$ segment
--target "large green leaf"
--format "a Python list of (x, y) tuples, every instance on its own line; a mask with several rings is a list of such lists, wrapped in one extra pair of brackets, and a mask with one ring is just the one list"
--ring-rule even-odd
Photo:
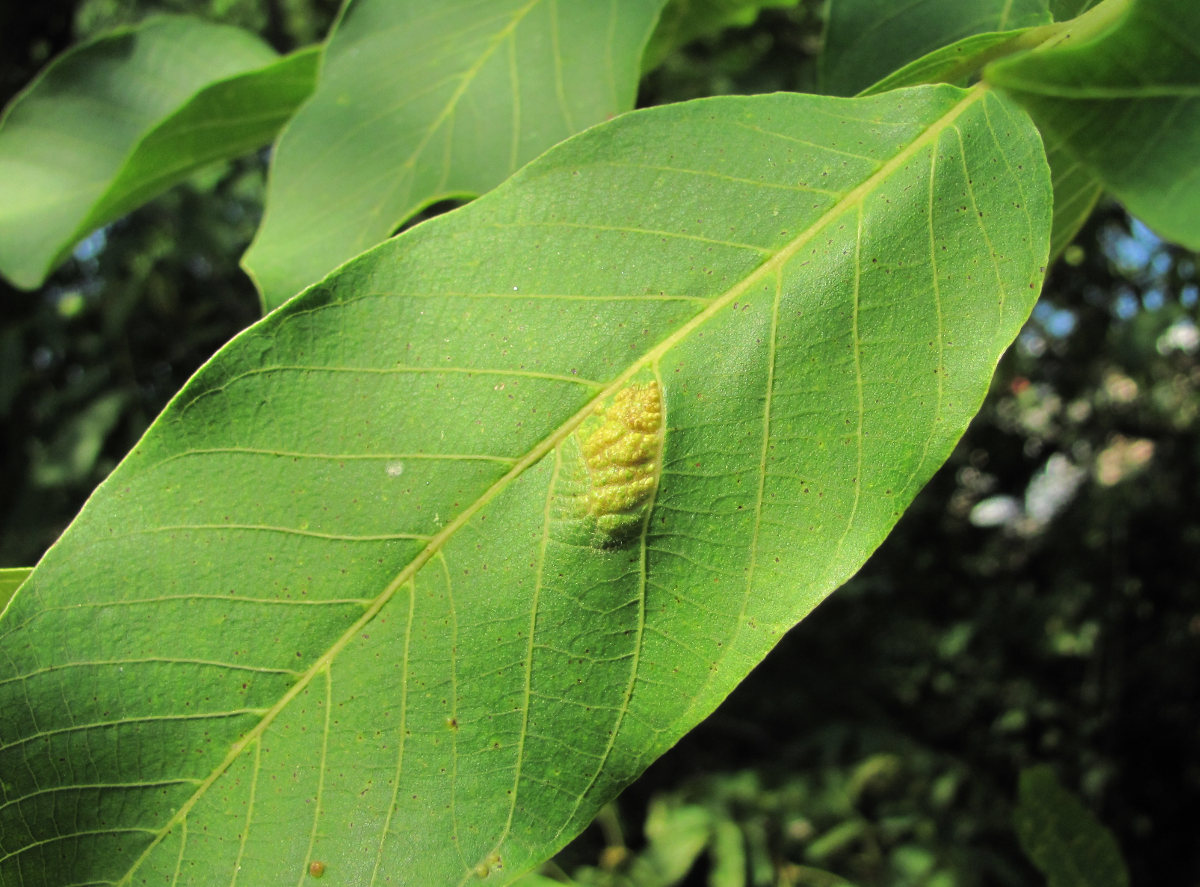
[(1047, 158), (1051, 171), (1053, 193), (1054, 218), (1052, 227), (1050, 253), (1051, 261), (1057, 258), (1071, 242), (1087, 220), (1103, 193), (1103, 186), (1073, 154), (1056, 141), (1052, 132), (1044, 136)]
[(183, 17), (160, 17), (104, 35), (59, 57), (7, 108), (0, 122), (0, 272), (20, 287), (36, 288), (84, 235), (122, 215), (210, 162), (243, 154), (267, 143), (313, 89), (318, 57), (314, 49), (281, 59), (257, 37), (238, 29)]
[[(186, 386), (26, 581), (1, 622), (0, 881), (36, 885), (74, 883), (299, 884), (315, 860), (330, 884), (501, 885), (566, 843), (621, 788), (714, 708), (791, 626), (859, 567), (947, 454), (980, 404), (996, 362), (1031, 310), (1045, 269), (1051, 188), (1040, 140), (1028, 117), (995, 93), (942, 86), (851, 100), (788, 94), (697, 101), (629, 114), (562, 144), (478, 202), (415, 227), (356, 260), (231, 341)], [(598, 431), (613, 431), (629, 463), (614, 488), (597, 485), (618, 456), (595, 458)], [(632, 392), (640, 437), (613, 417)]]
[[(1000, 32), (1047, 24), (1051, 21), (1046, 0), (914, 0), (904, 3), (882, 4), (875, 0), (829, 0), (823, 52), (818, 62), (822, 91), (837, 95), (850, 95), (860, 92), (908, 63), (972, 35), (990, 43), (989, 32)], [(980, 51), (980, 46), (967, 46), (971, 53)]]
[(1062, 786), (1049, 766), (1042, 765), (1025, 769), (1020, 776), (1018, 805), (1014, 813), (1014, 823), (1022, 848), (1046, 878), (1047, 887), (1128, 887), (1129, 876), (1115, 838), (1080, 801)]
[(1091, 175), (1162, 236), (1195, 249), (1200, 248), (1200, 75), (1200, 5), (1193, 0), (1107, 0), (1079, 20), (1084, 26), (1096, 22), (1105, 25), (1036, 51), (995, 63), (986, 69), (986, 80), (1009, 91), (1027, 107), (1049, 140), (1062, 145)]
[(486, 192), (539, 153), (579, 130), (633, 107), (642, 52), (664, 0), (599, 0), (568, 4), (542, 0), (350, 0), (329, 41), (317, 91), (281, 136), (273, 162), (263, 223), (242, 264), (257, 282), (266, 308), (275, 307), (346, 260), (389, 237), (401, 223), (431, 202)]

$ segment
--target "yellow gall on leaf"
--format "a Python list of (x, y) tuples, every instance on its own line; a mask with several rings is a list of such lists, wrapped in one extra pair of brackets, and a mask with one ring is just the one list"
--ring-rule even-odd
[(645, 508), (652, 500), (660, 479), (663, 438), (663, 408), (660, 388), (657, 382), (631, 384), (618, 392), (609, 406), (600, 412), (600, 424), (581, 435), (580, 449), (586, 481), (586, 493), (583, 497), (587, 515), (594, 520), (602, 547), (618, 545), (641, 528)]

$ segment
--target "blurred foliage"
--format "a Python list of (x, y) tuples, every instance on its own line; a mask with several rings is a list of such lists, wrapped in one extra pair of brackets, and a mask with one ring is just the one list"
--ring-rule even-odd
[(72, 259), (36, 294), (0, 288), (0, 413), (3, 417), (0, 544), (0, 565), (20, 565), (34, 562), (65, 527), (90, 492), (119, 461), (188, 376), (232, 334), (256, 318), (256, 294), (234, 263), (253, 232), (262, 190), (262, 164), (253, 160), (239, 163), (177, 189), (80, 245)]
[[(1200, 509), (1200, 342), (1196, 256), (1165, 244), (1111, 205), (1096, 214), (1054, 269), (1033, 318), (998, 370), (991, 396), (958, 448), (861, 573), (795, 629), (714, 715), (659, 761), (543, 872), (538, 884), (570, 878), (587, 885), (1002, 887), (1043, 883), (1011, 828), (1019, 773), (1034, 764), (1053, 764), (1068, 789), (1114, 832), (1135, 883), (1200, 884), (1200, 861), (1190, 824), (1200, 821), (1200, 582)], [(265, 159), (253, 157), (206, 172), (85, 242), (39, 293), (0, 289), (0, 567), (32, 564), (182, 383), (218, 346), (258, 316), (255, 292), (236, 264), (260, 216)], [(74, 3), (6, 4), (0, 11), (0, 100), (7, 101), (54, 52), (98, 29), (160, 10), (193, 12), (254, 28), (283, 50), (321, 38), (337, 10), (330, 0), (176, 0), (159, 3), (88, 0)], [(642, 105), (719, 93), (811, 89), (820, 28), (817, 2), (763, 10), (754, 24), (702, 38), (670, 56), (642, 83)]]
[(1113, 835), (1070, 793), (1059, 784), (1052, 768), (1047, 765), (1039, 765), (1023, 771), (1020, 776), (1018, 802), (1014, 817), (1014, 825), (1024, 850), (1046, 877), (1048, 887), (1129, 887), (1129, 877)]

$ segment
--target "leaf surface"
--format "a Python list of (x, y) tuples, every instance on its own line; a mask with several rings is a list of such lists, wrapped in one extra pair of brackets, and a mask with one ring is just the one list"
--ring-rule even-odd
[(440, 200), (484, 193), (549, 146), (633, 106), (642, 52), (664, 0), (596, 0), (582, 4), (543, 0), (351, 0), (330, 37), (315, 95), (283, 132), (273, 159), (263, 223), (242, 264), (258, 284), (266, 309), (277, 306), (343, 262), (386, 239), (415, 212)]
[(915, 0), (906, 3), (882, 4), (874, 0), (831, 0), (828, 7), (823, 51), (819, 60), (819, 73), (822, 90), (834, 95), (854, 95), (907, 64), (966, 37), (1047, 24), (1051, 21), (1045, 0)]
[[(1200, 93), (1200, 6), (1191, 0), (1132, 0), (1127, 4), (1108, 2), (1097, 7), (1078, 22), (1089, 25), (1088, 16), (1112, 25), (991, 65), (985, 75), (988, 81), (1009, 91), (1031, 112), (1049, 142), (1060, 144), (1082, 167), (1160, 235), (1196, 250), (1200, 246)], [(1114, 20), (1113, 11), (1125, 13)]]
[(0, 568), (0, 613), (2, 613), (6, 605), (18, 588), (31, 572), (33, 568)]
[[(67, 883), (302, 884), (314, 860), (332, 885), (506, 883), (565, 844), (606, 802), (715, 707), (784, 633), (861, 565), (952, 447), (979, 406), (996, 362), (1031, 310), (1045, 269), (1051, 188), (1039, 137), (1026, 115), (990, 91), (942, 86), (851, 100), (791, 94), (696, 101), (629, 114), (560, 145), (476, 203), (423, 224), (367, 253), (237, 337), (190, 381), (26, 581), (0, 624), (0, 709), (8, 713), (0, 751), (0, 882)], [(593, 507), (595, 437), (621, 403), (646, 406), (657, 389), (663, 412), (628, 482), (654, 480), (623, 500), (641, 521), (631, 534), (605, 533)]]
[[(979, 74), (987, 64), (999, 58), (1021, 52), (1044, 41), (1059, 39), (1064, 31), (1062, 25), (1045, 25), (1009, 31), (975, 34), (933, 51), (911, 62), (861, 92), (862, 96), (875, 95), (897, 88), (942, 82), (960, 85)], [(1051, 170), (1054, 195), (1054, 217), (1050, 254), (1052, 262), (1071, 241), (1087, 219), (1103, 192), (1103, 185), (1061, 140), (1052, 131), (1047, 141), (1047, 155)]]
[(965, 86), (967, 78), (979, 72), (989, 61), (1009, 53), (1036, 32), (1036, 28), (1025, 28), (1014, 31), (989, 32), (968, 36), (933, 51), (905, 65), (859, 93), (859, 95), (874, 95), (896, 88), (942, 82)]
[(1103, 193), (1103, 186), (1083, 163), (1050, 134), (1044, 135), (1047, 159), (1050, 166), (1054, 201), (1054, 217), (1051, 235), (1050, 257), (1052, 263), (1071, 242), (1087, 220)]
[(187, 18), (163, 16), (101, 36), (60, 56), (7, 108), (0, 122), (0, 272), (21, 288), (36, 288), (87, 233), (117, 218), (211, 162), (244, 154), (268, 142), (314, 87), (318, 51), (304, 50), (282, 59), (256, 36), (232, 27)]

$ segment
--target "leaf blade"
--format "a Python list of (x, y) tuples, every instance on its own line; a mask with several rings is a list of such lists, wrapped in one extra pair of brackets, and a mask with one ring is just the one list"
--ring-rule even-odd
[(31, 572), (33, 568), (25, 568), (0, 568), (0, 615), (4, 611), (13, 595)]
[(987, 0), (983, 2), (963, 3), (952, 0), (925, 0), (887, 8), (866, 0), (833, 0), (829, 7), (823, 52), (818, 62), (821, 90), (836, 95), (853, 95), (884, 79), (897, 69), (965, 38), (977, 35), (984, 41), (988, 32), (1002, 32), (1051, 23), (1045, 0)]
[[(6, 619), (4, 704), (15, 703), (16, 744), (0, 748), (0, 768), (32, 746), (29, 792), (53, 783), (62, 800), (80, 795), (79, 773), (56, 777), (51, 761), (82, 734), (92, 746), (181, 749), (143, 763), (137, 776), (155, 791), (124, 795), (125, 817), (99, 850), (81, 833), (64, 860), (0, 820), (5, 848), (70, 879), (192, 876), (196, 879), (300, 877), (313, 858), (350, 883), (375, 883), (417, 864), (425, 883), (465, 884), (483, 874), (503, 884), (563, 844), (608, 799), (719, 702), (782, 634), (861, 564), (960, 434), (981, 400), (995, 362), (1029, 312), (1045, 263), (1049, 226), (1048, 179), (1038, 137), (1025, 117), (988, 91), (938, 87), (855, 101), (791, 95), (705, 101), (636, 113), (568, 141), (484, 199), (380, 246), (238, 337), (187, 387), (39, 567)], [(609, 395), (649, 375), (663, 390), (666, 428), (661, 474), (646, 533), (629, 545), (599, 549), (562, 539), (551, 521), (572, 436)], [(127, 679), (162, 692), (100, 699), (119, 719), (74, 698), (68, 714), (36, 703), (77, 691), (79, 667), (108, 689)], [(32, 795), (8, 813), (55, 835), (54, 810)], [(32, 674), (48, 636), (75, 638), (53, 672)], [(108, 583), (105, 601), (69, 567), (81, 550)]]
[(1027, 108), (1050, 140), (1058, 143), (1106, 189), (1163, 236), (1192, 248), (1200, 248), (1200, 224), (1193, 209), (1200, 199), (1200, 177), (1194, 161), (1196, 144), (1200, 142), (1200, 80), (1195, 61), (1200, 52), (1200, 15), (1193, 4), (1177, 0), (1134, 0), (1126, 5), (1102, 4), (1078, 20), (1082, 31), (1075, 39), (989, 65), (984, 78), (1009, 92)]
[(210, 162), (243, 154), (267, 142), (310, 92), (317, 64), (316, 50), (306, 50), (281, 59), (256, 37), (240, 30), (185, 17), (161, 16), (99, 37), (60, 56), (6, 110), (0, 122), (0, 270), (19, 287), (35, 288), (84, 235), (144, 202)]
[(483, 194), (537, 154), (571, 134), (633, 106), (640, 55), (664, 0), (609, 0), (605, 3), (557, 5), (543, 0), (457, 0), (439, 5), (433, 14), (427, 3), (362, 0), (349, 4), (329, 40), (318, 91), (282, 135), (273, 160), (264, 221), (242, 264), (259, 286), (265, 306), (272, 309), (349, 258), (382, 241), (414, 213), (438, 200)]

